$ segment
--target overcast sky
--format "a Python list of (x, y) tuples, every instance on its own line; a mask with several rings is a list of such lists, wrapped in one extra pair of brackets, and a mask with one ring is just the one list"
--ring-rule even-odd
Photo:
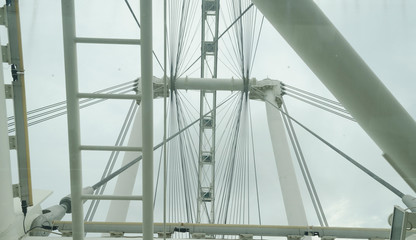
[[(316, 2), (353, 47), (411, 115), (416, 118), (416, 26), (416, 2), (411, 0), (316, 0)], [(395, 205), (403, 205), (398, 197), (354, 167), (301, 129), (296, 128), (330, 226), (387, 227), (387, 218)], [(60, 0), (37, 0), (33, 1), (20, 1), (28, 111), (65, 99), (65, 93)], [(286, 98), (287, 105), (293, 116), (345, 152), (405, 193), (415, 194), (381, 156), (381, 151), (355, 123), (340, 118), (290, 98)], [(66, 118), (62, 117), (29, 128), (33, 188), (54, 190), (54, 194), (44, 203), (43, 207), (57, 204), (61, 198), (70, 192), (68, 159)], [(334, 99), (316, 77), (272, 27), (265, 20), (252, 76), (258, 79), (272, 78), (328, 98)], [(80, 46), (78, 53), (80, 91), (85, 92), (99, 90), (140, 76), (139, 59), (140, 48), (129, 46), (106, 48), (102, 46)], [(78, 1), (78, 36), (139, 38), (139, 32), (123, 1)], [(114, 101), (97, 105), (81, 111), (82, 143), (110, 145), (114, 143), (129, 104), (121, 101)], [(259, 162), (259, 180), (262, 184), (262, 216), (265, 224), (286, 224), (276, 170), (270, 167), (274, 162), (270, 142), (256, 144), (256, 155)], [(84, 186), (91, 185), (97, 182), (108, 157), (107, 153), (83, 153)], [(255, 139), (261, 140), (269, 137), (263, 102), (251, 103)], [(155, 52), (162, 58), (163, 43), (161, 30), (162, 12), (160, 1), (155, 1), (154, 24)], [(298, 171), (299, 182), (310, 225), (319, 225), (303, 183)], [(160, 129), (162, 129), (161, 106), (159, 99), (155, 106), (156, 144), (161, 141)], [(4, 65), (6, 82), (10, 82), (10, 67)], [(2, 45), (7, 42), (4, 28), (0, 28)], [(162, 77), (161, 69), (154, 63), (155, 76)], [(137, 10), (137, 3), (132, 1), (132, 7)], [(7, 111), (12, 115), (10, 102)], [(18, 175), (14, 172), (14, 183)], [(12, 163), (16, 155), (12, 153)]]

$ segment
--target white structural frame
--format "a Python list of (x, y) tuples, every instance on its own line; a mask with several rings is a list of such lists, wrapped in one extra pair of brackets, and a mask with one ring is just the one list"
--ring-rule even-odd
[[(285, 6), (291, 1), (255, 0), (257, 6), (287, 40), (323, 82), (346, 107), (352, 114), (363, 128), (383, 150), (387, 159), (412, 188), (416, 190), (415, 165), (411, 162), (416, 155), (416, 150), (412, 147), (416, 141), (416, 125), (414, 121), (394, 98), (318, 8), (312, 1), (302, 0), (292, 4), (302, 4), (302, 11), (297, 11), (296, 7), (292, 7), (289, 15)], [(80, 140), (79, 123), (79, 106), (78, 99), (84, 95), (78, 93), (76, 43), (117, 44), (139, 44), (143, 45), (142, 60), (143, 97), (142, 99), (143, 111), (147, 114), (142, 123), (145, 127), (143, 134), (143, 196), (105, 196), (101, 198), (136, 199), (143, 199), (143, 236), (145, 240), (153, 238), (153, 124), (152, 59), (151, 1), (141, 0), (142, 40), (130, 40), (86, 39), (76, 38), (74, 0), (62, 0), (62, 12), (64, 43), (66, 87), (68, 112), (68, 127), (70, 158), (71, 193), (72, 201), (72, 231), (74, 239), (84, 239), (84, 230), (82, 200), (87, 199), (90, 195), (82, 195), (82, 185), (81, 150), (110, 150), (104, 146), (82, 147)], [(11, 213), (9, 191), (5, 191), (0, 198), (0, 210), (6, 214), (0, 221), (0, 230), (6, 229), (16, 216)], [(4, 189), (11, 188), (9, 155), (3, 153), (8, 149), (7, 144), (1, 144), (0, 157), (7, 161), (0, 161), (0, 167), (10, 173), (0, 175), (0, 186)], [(5, 137), (7, 134), (5, 108), (3, 108), (4, 96), (2, 72), (0, 77), (0, 138), (7, 141)], [(366, 92), (365, 101), (349, 95), (357, 89)], [(292, 23), (301, 22), (307, 18), (309, 25), (306, 32), (303, 24), (300, 28)], [(272, 102), (276, 100), (274, 95), (267, 90), (265, 98)], [(327, 43), (324, 38), (328, 35), (335, 36), (336, 41)], [(316, 17), (315, 21), (308, 18), (301, 12), (307, 12)], [(314, 43), (318, 46), (325, 46), (326, 51), (322, 51), (320, 47), (313, 49)], [(310, 34), (315, 32), (317, 26), (321, 30), (319, 35)], [(296, 227), (294, 231), (301, 231), (309, 227)], [(375, 112), (369, 113), (365, 111), (371, 107)], [(338, 64), (340, 61), (351, 63), (347, 65)], [(134, 151), (141, 150), (137, 148), (125, 148)], [(99, 98), (112, 98), (103, 95)], [(377, 104), (383, 108), (374, 108)], [(227, 88), (234, 88), (233, 83)], [(203, 226), (197, 230), (202, 232)], [(382, 132), (380, 129), (390, 129)], [(276, 119), (276, 115), (269, 118)], [(301, 213), (299, 219), (304, 218)], [(12, 231), (10, 236), (14, 236)], [(323, 52), (327, 54), (322, 56)]]
[[(215, 90), (200, 88), (200, 115), (199, 138), (198, 161), (198, 178), (197, 201), (197, 217), (196, 222), (201, 224), (203, 212), (207, 212), (206, 216), (209, 223), (215, 223), (215, 178), (216, 152), (215, 148), (216, 136), (216, 102), (217, 94)], [(213, 72), (211, 78), (204, 81), (206, 83), (212, 80), (214, 82), (217, 77), (218, 49), (219, 15), (220, 0), (202, 0), (201, 3), (201, 57), (200, 74), (201, 78), (205, 78), (205, 66)], [(212, 112), (207, 116), (203, 117), (207, 108), (212, 108)], [(207, 29), (214, 32), (206, 34)], [(213, 63), (209, 62), (208, 58), (212, 59)]]
[[(226, 224), (199, 224), (177, 223), (166, 223), (166, 231), (171, 233), (180, 229), (187, 231), (191, 234), (196, 233), (210, 235), (223, 235), (258, 236), (288, 237), (292, 239), (300, 239), (305, 236), (316, 236), (326, 240), (338, 238), (357, 239), (389, 239), (390, 233), (390, 229), (386, 228), (370, 228), (348, 227), (330, 227), (308, 226), (292, 226), (270, 225), (248, 225)], [(89, 222), (84, 225), (89, 232), (111, 232), (141, 233), (143, 224), (135, 222), (123, 223), (93, 222)], [(63, 222), (55, 222), (61, 232), (71, 231), (71, 222)], [(154, 234), (163, 231), (163, 223), (154, 223)], [(415, 230), (407, 231), (407, 236), (415, 234)]]
[(140, 30), (141, 38), (141, 67), (142, 99), (141, 103), (142, 111), (142, 139), (143, 149), (142, 153), (143, 157), (142, 162), (142, 188), (143, 202), (142, 206), (143, 218), (143, 240), (153, 240), (153, 67), (152, 28), (152, 0), (140, 0), (140, 16), (141, 26)]
[[(268, 79), (261, 81), (254, 79), (249, 79), (250, 99), (256, 99), (265, 101), (269, 130), (273, 148), (283, 199), (284, 204), (289, 225), (296, 226), (300, 226), (307, 225), (307, 218), (302, 200), (290, 150), (283, 123), (282, 117), (279, 111), (269, 103), (280, 105), (281, 99), (280, 81)], [(181, 78), (176, 81), (176, 87), (182, 89), (204, 90), (207, 88), (217, 91), (223, 90), (228, 91), (242, 91), (244, 87), (243, 79), (216, 79), (194, 78)]]
[[(17, 226), (13, 224), (16, 218), (14, 210), (12, 187), (11, 165), (10, 160), (9, 142), (7, 120), (6, 101), (4, 80), (3, 69), (3, 65), (1, 62), (0, 73), (0, 144), (0, 187), (1, 191), (0, 198), (0, 238), (9, 239), (18, 239)], [(0, 56), (2, 56), (1, 47), (0, 49)]]
[[(236, 79), (232, 78), (228, 79), (221, 78), (191, 78), (185, 77), (187, 78), (178, 78), (175, 83), (175, 89), (192, 90), (200, 90), (202, 89), (208, 91), (217, 91), (221, 90), (226, 91), (244, 91), (244, 83), (243, 79)], [(257, 82), (255, 78), (249, 80), (249, 85), (253, 85)]]
[(84, 239), (83, 203), (81, 198), (82, 192), (82, 169), (80, 143), (80, 123), (78, 95), (78, 81), (76, 44), (74, 40), (76, 36), (75, 15), (75, 11), (74, 0), (61, 0), (62, 14), (63, 33), (64, 51), (65, 73), (67, 105), (68, 136), (70, 169), (70, 176), (72, 205), (73, 239), (79, 240)]
[[(72, 231), (73, 239), (84, 239), (83, 200), (93, 198), (89, 195), (82, 195), (82, 173), (81, 150), (110, 150), (109, 146), (82, 146), (80, 138), (80, 116), (79, 99), (91, 95), (87, 93), (83, 95), (78, 92), (77, 51), (77, 39), (79, 43), (86, 43), (76, 37), (75, 11), (74, 0), (61, 0), (62, 12), (63, 35), (64, 45), (65, 75), (66, 85), (68, 129), (71, 189), (72, 221), (74, 222)], [(142, 110), (145, 114), (141, 125), (145, 127), (143, 131), (143, 139), (145, 139), (143, 146), (143, 171), (142, 176), (143, 192), (143, 196), (128, 196), (124, 195), (106, 196), (100, 198), (105, 199), (143, 200), (143, 238), (147, 240), (153, 239), (153, 103), (152, 36), (152, 2), (148, 0), (141, 0), (140, 18), (143, 23), (141, 27), (141, 34), (142, 38), (139, 42), (143, 47), (141, 54), (142, 98)], [(131, 44), (131, 42), (110, 40), (89, 39), (88, 43), (109, 44)], [(108, 95), (100, 94), (97, 98), (139, 99), (139, 95), (130, 96)], [(138, 148), (125, 148), (122, 150), (131, 151), (141, 150)]]

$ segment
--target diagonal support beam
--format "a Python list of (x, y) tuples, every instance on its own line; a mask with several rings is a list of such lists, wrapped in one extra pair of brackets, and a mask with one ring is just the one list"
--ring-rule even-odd
[(416, 135), (416, 123), (352, 47), (313, 1), (309, 0), (253, 0), (255, 5), (323, 83), (351, 114), (363, 129), (384, 152), (387, 160), (408, 184), (412, 189), (416, 191)]

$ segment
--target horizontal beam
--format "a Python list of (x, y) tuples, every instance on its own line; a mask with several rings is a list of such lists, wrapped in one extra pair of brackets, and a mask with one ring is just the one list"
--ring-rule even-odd
[(90, 98), (109, 99), (125, 99), (138, 100), (142, 99), (140, 95), (132, 94), (108, 94), (90, 93), (78, 93), (78, 98)]
[(99, 195), (87, 194), (81, 196), (81, 199), (86, 200), (94, 200), (92, 199), (101, 200), (142, 200), (142, 196), (137, 196), (133, 195), (129, 196), (119, 195)]
[(93, 44), (111, 44), (130, 45), (140, 45), (140, 43), (141, 43), (139, 39), (124, 39), (104, 38), (84, 38), (86, 37), (80, 38), (79, 37), (74, 39), (76, 43)]
[[(244, 83), (243, 79), (236, 79), (232, 78), (228, 79), (210, 78), (191, 78), (185, 77), (187, 78), (177, 78), (174, 84), (176, 89), (191, 90), (201, 90), (222, 91), (220, 90), (227, 91), (244, 91)], [(250, 79), (248, 85), (250, 86), (256, 83), (256, 79)]]
[(142, 151), (142, 149), (141, 147), (137, 147), (119, 146), (106, 146), (88, 145), (81, 145), (80, 148), (80, 150), (100, 151), (129, 151), (138, 152)]
[[(390, 236), (390, 229), (384, 228), (352, 228), (330, 227), (300, 226), (257, 225), (207, 224), (166, 223), (166, 232), (171, 232), (178, 231), (179, 229), (187, 231), (190, 233), (201, 233), (219, 235), (230, 235), (251, 234), (255, 236), (279, 236), (283, 237), (292, 236), (317, 236), (322, 237), (329, 236), (339, 238), (362, 239), (378, 238), (383, 239), (388, 239)], [(142, 233), (142, 223), (132, 222), (85, 222), (85, 232), (107, 233), (112, 232), (137, 233)], [(61, 232), (72, 231), (72, 222), (68, 221), (59, 221), (54, 223)], [(163, 232), (163, 223), (154, 223), (154, 233)], [(415, 234), (415, 231), (408, 231), (406, 235)]]

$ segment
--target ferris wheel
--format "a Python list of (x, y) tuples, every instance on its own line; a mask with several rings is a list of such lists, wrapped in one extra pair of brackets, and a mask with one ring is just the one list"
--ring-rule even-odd
[[(281, 191), (281, 200), (272, 202), (284, 208), (289, 226), (310, 226), (311, 212), (316, 214), (312, 221), (324, 228), (332, 225), (327, 218), (310, 170), (297, 135), (299, 130), (306, 132), (380, 182), (400, 198), (406, 195), (369, 170), (293, 116), (289, 102), (300, 101), (335, 114), (351, 124), (360, 124), (385, 153), (384, 157), (414, 190), (412, 151), (406, 143), (412, 142), (414, 122), (315, 4), (309, 0), (296, 3), (285, 1), (205, 1), (172, 1), (166, 3), (165, 22), (156, 19), (154, 23), (165, 24), (166, 40), (162, 45), (163, 35), (158, 33), (152, 44), (149, 10), (142, 5), (140, 21), (137, 7), (126, 1), (110, 7), (121, 8), (129, 19), (136, 37), (122, 38), (105, 34), (90, 36), (94, 33), (83, 19), (93, 18), (94, 8), (84, 8), (85, 3), (68, 1), (62, 3), (67, 100), (28, 112), (29, 126), (63, 115), (68, 111), (72, 203), (70, 197), (64, 197), (59, 203), (67, 213), (72, 213), (72, 226), (62, 222), (59, 230), (72, 233), (75, 240), (83, 238), (85, 232), (109, 232), (101, 225), (84, 225), (83, 221), (93, 221), (95, 212), (109, 222), (123, 222), (130, 218), (143, 222), (141, 229), (145, 238), (153, 235), (153, 219), (164, 223), (154, 227), (164, 238), (169, 235), (212, 238), (227, 235), (241, 235), (247, 237), (267, 235), (265, 228), (245, 236), (246, 231), (240, 228), (218, 230), (216, 224), (264, 225), (263, 215), (270, 210), (261, 208), (263, 190), (277, 188), (277, 177), (269, 179), (260, 171), (276, 165)], [(342, 104), (292, 85), (289, 80), (256, 79), (254, 62), (258, 61), (263, 29), (266, 21), (271, 23), (301, 58)], [(141, 55), (141, 72), (125, 73), (121, 75), (131, 76), (130, 81), (113, 81), (114, 71), (106, 77), (104, 70), (96, 67), (106, 59), (105, 55), (110, 52), (117, 56), (127, 52), (129, 61)], [(84, 121), (81, 109), (102, 102), (117, 101), (104, 111), (116, 109), (118, 119), (123, 119), (123, 126), (110, 125), (110, 115), (93, 116), (99, 112), (89, 111)], [(253, 113), (258, 114), (260, 104), (265, 106), (262, 119), (267, 135), (258, 136)], [(84, 189), (85, 166), (98, 181)], [(115, 140), (100, 139), (109, 129), (120, 130)], [(133, 213), (128, 201), (140, 202), (135, 207), (143, 205), (143, 217), (139, 217), (139, 210)], [(255, 147), (265, 144), (270, 146), (269, 155), (259, 154)], [(98, 204), (101, 200), (111, 200), (107, 215)], [(305, 208), (301, 192), (309, 193), (311, 209)], [(387, 113), (398, 117), (385, 122), (376, 120)], [(96, 173), (104, 158), (109, 158), (102, 174)], [(98, 91), (101, 81), (117, 83)], [(116, 177), (118, 182), (110, 186), (115, 192), (103, 190)], [(109, 68), (120, 68), (124, 63), (110, 63)], [(137, 187), (137, 176), (142, 177), (145, 185)], [(158, 50), (157, 43), (165, 49), (166, 59)], [(213, 229), (199, 228), (199, 224), (211, 224)], [(259, 167), (265, 157), (269, 159), (268, 166)], [(11, 116), (9, 133), (15, 131)], [(116, 235), (126, 230), (113, 230), (111, 234)], [(116, 162), (119, 155), (124, 157), (123, 163)], [(380, 129), (387, 129), (386, 135), (380, 134)], [(90, 79), (92, 71), (98, 81)], [(155, 116), (150, 104), (154, 100)], [(44, 228), (38, 234), (49, 234)], [(82, 163), (91, 158), (95, 163)], [(308, 234), (320, 233), (318, 228)], [(156, 112), (157, 107), (162, 109), (161, 114)], [(130, 141), (124, 143), (129, 133)], [(295, 235), (284, 232), (282, 236)], [(294, 163), (301, 168), (295, 170)], [(360, 92), (351, 96), (352, 91)]]

